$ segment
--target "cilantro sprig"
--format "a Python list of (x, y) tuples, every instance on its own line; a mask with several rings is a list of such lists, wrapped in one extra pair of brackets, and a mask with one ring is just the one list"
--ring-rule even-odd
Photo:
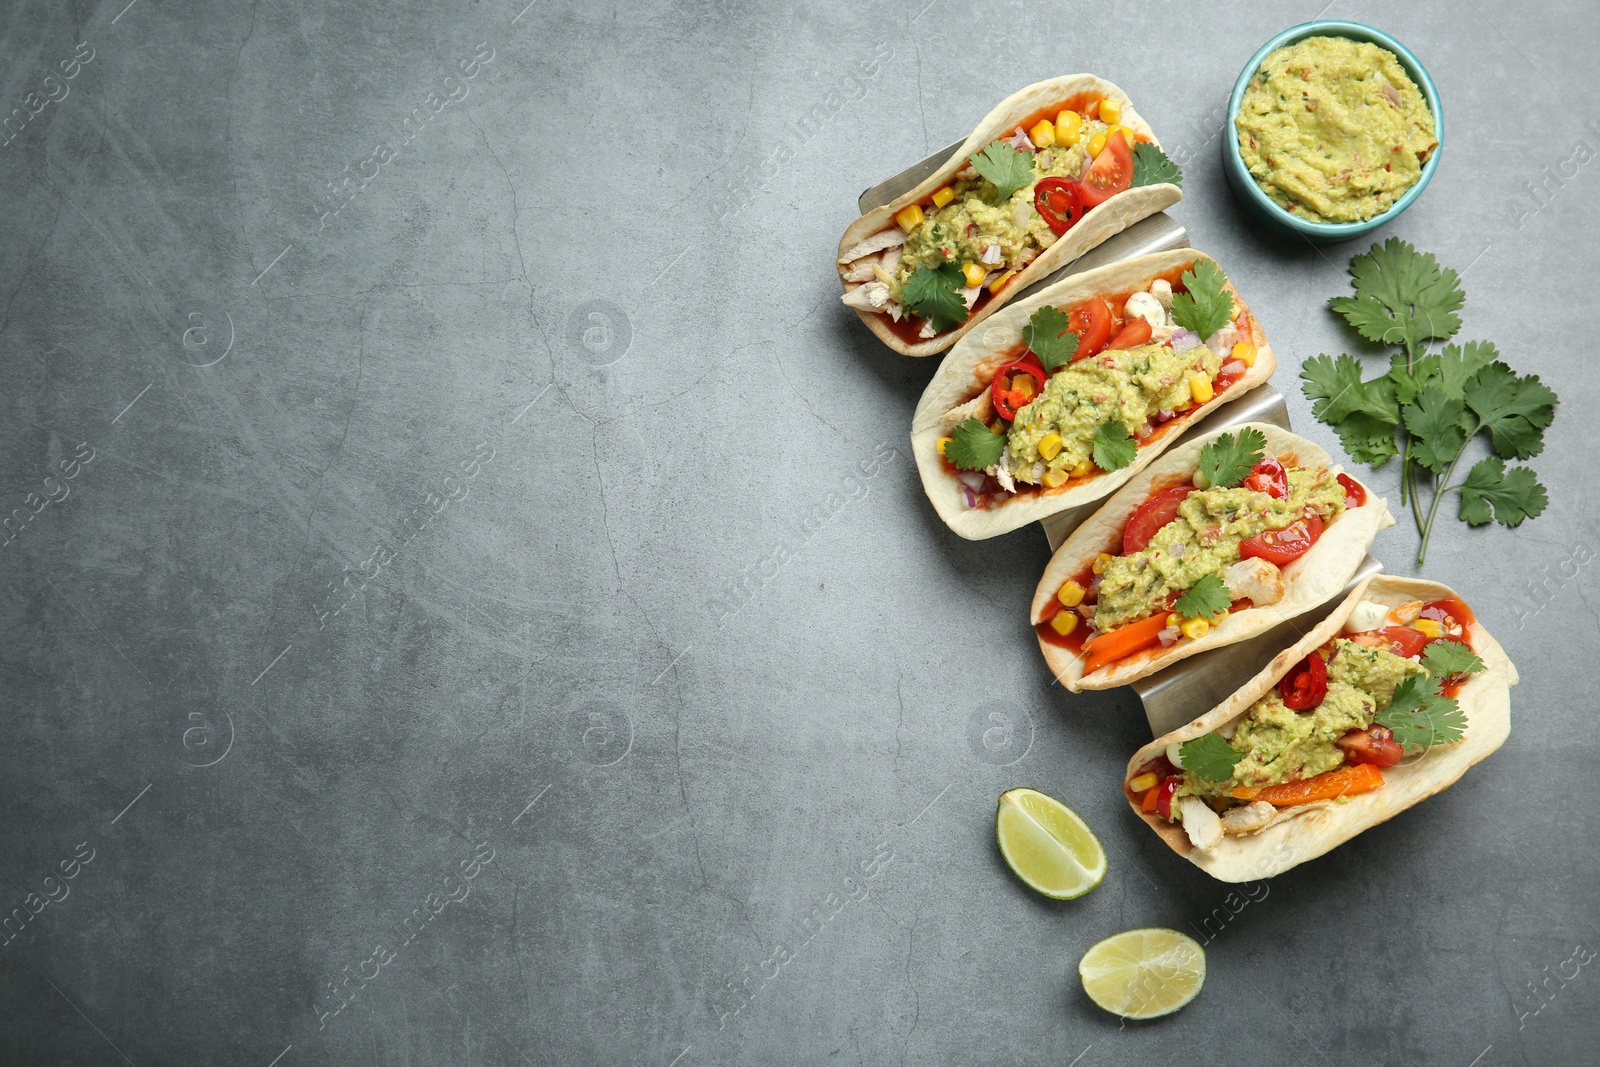
[(1219, 267), (1210, 259), (1201, 259), (1179, 277), (1184, 290), (1173, 294), (1171, 313), (1175, 324), (1196, 333), (1203, 341), (1230, 321), (1234, 308), (1233, 300), (1225, 287), (1227, 279)]
[(1202, 618), (1210, 619), (1228, 612), (1234, 596), (1218, 575), (1209, 573), (1200, 577), (1175, 603), (1175, 610), (1187, 619)]
[(1004, 203), (1018, 190), (1032, 182), (1034, 161), (1031, 153), (1023, 152), (1002, 141), (996, 140), (970, 158), (970, 162), (980, 175), (996, 186), (996, 204)]
[(1434, 677), (1443, 680), (1453, 676), (1477, 673), (1487, 669), (1484, 661), (1472, 651), (1468, 645), (1455, 640), (1434, 640), (1427, 644), (1421, 659), (1422, 666)]
[(1231, 488), (1239, 484), (1265, 456), (1266, 437), (1260, 430), (1247, 426), (1236, 434), (1223, 433), (1202, 447), (1199, 454), (1198, 467), (1209, 487)]
[(1097, 429), (1092, 446), (1092, 458), (1097, 467), (1107, 472), (1123, 469), (1132, 463), (1136, 455), (1136, 444), (1126, 428), (1119, 422), (1112, 421), (1103, 424)]
[(1235, 765), (1243, 758), (1244, 753), (1235, 749), (1217, 733), (1211, 732), (1182, 743), (1179, 750), (1179, 756), (1184, 770), (1211, 781), (1224, 781), (1231, 778)]
[(1182, 187), (1182, 170), (1157, 146), (1148, 142), (1139, 142), (1133, 148), (1133, 170), (1131, 186), (1136, 187), (1155, 184), (1169, 183)]
[(1006, 445), (1006, 438), (1002, 435), (993, 433), (984, 423), (974, 417), (969, 417), (952, 431), (951, 439), (945, 446), (945, 456), (961, 470), (983, 470), (999, 462)]
[[(1425, 341), (1449, 341), (1460, 329), (1465, 296), (1458, 274), (1406, 242), (1392, 238), (1353, 258), (1350, 268), (1355, 296), (1334, 297), (1329, 304), (1367, 341), (1395, 347), (1387, 373), (1363, 380), (1361, 362), (1350, 355), (1313, 357), (1302, 366), (1303, 392), (1314, 401), (1313, 416), (1335, 428), (1346, 450), (1358, 461), (1378, 465), (1400, 456), (1400, 503), (1410, 506), (1420, 539), (1417, 564), (1422, 567), (1441, 501), (1450, 493), (1460, 493), (1458, 516), (1471, 527), (1496, 522), (1511, 528), (1544, 512), (1549, 496), (1529, 466), (1508, 467), (1505, 460), (1528, 460), (1543, 451), (1543, 434), (1553, 420), (1558, 396), (1535, 375), (1517, 375), (1489, 341), (1445, 344), (1437, 353), (1424, 350)], [(1476, 463), (1461, 482), (1453, 481), (1458, 465), (1478, 436), (1486, 437), (1491, 456)], [(1424, 514), (1422, 496), (1432, 492)]]
[(960, 293), (966, 282), (960, 267), (953, 263), (945, 263), (936, 268), (919, 267), (908, 277), (903, 287), (902, 299), (905, 305), (911, 312), (930, 321), (936, 330), (942, 332), (963, 324), (968, 316), (968, 308)]
[(1395, 688), (1390, 706), (1376, 716), (1373, 721), (1390, 729), (1396, 741), (1411, 753), (1433, 746), (1457, 742), (1463, 737), (1467, 721), (1456, 700), (1442, 695), (1439, 690), (1442, 679), (1417, 673), (1406, 678)]
[(1038, 356), (1044, 369), (1049, 372), (1070, 362), (1078, 347), (1080, 337), (1074, 332), (1068, 332), (1069, 316), (1059, 308), (1047, 305), (1035, 311), (1023, 329), (1022, 336), (1029, 349)]

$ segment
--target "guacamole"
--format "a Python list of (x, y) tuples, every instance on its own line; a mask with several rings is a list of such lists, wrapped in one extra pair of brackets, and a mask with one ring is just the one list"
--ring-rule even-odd
[[(1219, 373), (1222, 359), (1203, 344), (1178, 352), (1163, 344), (1150, 344), (1123, 351), (1111, 350), (1069, 365), (1050, 376), (1041, 394), (1019, 410), (1008, 434), (1012, 469), (1017, 480), (1037, 484), (1047, 469), (1069, 471), (1086, 461), (1092, 461), (1092, 443), (1098, 428), (1106, 422), (1119, 422), (1132, 437), (1139, 437), (1156, 412), (1186, 408), (1192, 403), (1188, 375), (1202, 372), (1209, 381)], [(1040, 440), (1054, 432), (1062, 441), (1061, 451), (1045, 462), (1039, 451)]]
[(1307, 38), (1271, 53), (1253, 75), (1242, 98), (1236, 125), (1241, 156), (1252, 177), (1278, 205), (1314, 222), (1342, 223), (1366, 220), (1386, 211), (1420, 179), (1422, 167), (1438, 144), (1434, 118), (1423, 95), (1393, 53), (1373, 43), (1321, 36)]
[(1094, 618), (1095, 627), (1104, 632), (1147, 617), (1164, 608), (1170, 595), (1183, 593), (1208, 573), (1221, 577), (1224, 569), (1241, 559), (1239, 544), (1243, 539), (1266, 530), (1284, 528), (1311, 509), (1327, 522), (1343, 512), (1345, 489), (1330, 470), (1297, 468), (1287, 470), (1288, 492), (1284, 499), (1241, 487), (1197, 490), (1180, 503), (1177, 517), (1161, 528), (1141, 551), (1111, 558), (1104, 566)]
[(1276, 688), (1254, 703), (1240, 722), (1228, 744), (1242, 755), (1229, 779), (1214, 781), (1186, 772), (1176, 795), (1227, 796), (1237, 786), (1259, 787), (1312, 777), (1340, 766), (1345, 758), (1335, 742), (1346, 733), (1370, 726), (1374, 717), (1388, 707), (1395, 689), (1407, 676), (1424, 672), (1420, 664), (1383, 649), (1366, 647), (1342, 638), (1334, 640), (1326, 696), (1315, 709), (1302, 713), (1285, 707)]
[(1058, 238), (1033, 206), (1036, 182), (1048, 176), (1077, 178), (1083, 169), (1091, 140), (1111, 127), (1097, 119), (1082, 119), (1078, 142), (1068, 147), (1056, 145), (1033, 154), (1033, 179), (1004, 202), (994, 204), (997, 188), (981, 176), (957, 179), (950, 184), (955, 196), (945, 207), (928, 212), (920, 225), (907, 236), (898, 271), (890, 288), (890, 298), (901, 301), (904, 282), (919, 267), (937, 268), (945, 263), (981, 263), (986, 247), (999, 243), (1002, 262), (984, 264), (992, 270), (1020, 269)]

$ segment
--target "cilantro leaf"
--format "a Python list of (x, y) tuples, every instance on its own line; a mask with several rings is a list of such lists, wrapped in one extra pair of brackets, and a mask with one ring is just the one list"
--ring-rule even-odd
[(1479, 526), (1489, 523), (1492, 519), (1510, 527), (1518, 526), (1527, 518), (1535, 518), (1543, 512), (1548, 504), (1548, 494), (1530, 467), (1507, 468), (1502, 460), (1491, 457), (1476, 463), (1460, 486), (1461, 492), (1460, 517), (1471, 526)]
[(1400, 454), (1395, 437), (1395, 423), (1383, 421), (1365, 413), (1356, 412), (1334, 426), (1344, 448), (1355, 460), (1376, 466)]
[(1131, 464), (1136, 456), (1136, 444), (1127, 430), (1121, 423), (1113, 421), (1102, 424), (1097, 430), (1094, 438), (1092, 455), (1095, 465), (1105, 471), (1119, 470)]
[(1169, 183), (1182, 187), (1182, 170), (1157, 146), (1148, 142), (1140, 142), (1134, 145), (1132, 187), (1156, 184)]
[(1448, 397), (1440, 386), (1430, 384), (1419, 389), (1415, 403), (1406, 405), (1402, 410), (1405, 426), (1412, 439), (1412, 456), (1420, 465), (1440, 475), (1460, 454), (1475, 424), (1461, 399)]
[(1303, 393), (1314, 401), (1313, 416), (1335, 427), (1352, 413), (1363, 413), (1394, 426), (1401, 422), (1394, 381), (1387, 377), (1380, 377), (1364, 382), (1361, 377), (1361, 364), (1353, 357), (1343, 354), (1334, 359), (1322, 354), (1307, 360), (1302, 366)]
[(1054, 306), (1044, 306), (1035, 311), (1021, 333), (1030, 351), (1038, 356), (1044, 369), (1049, 372), (1069, 362), (1077, 350), (1079, 338), (1076, 333), (1066, 331), (1069, 319), (1066, 313)]
[(1182, 743), (1178, 753), (1184, 770), (1211, 781), (1224, 781), (1231, 778), (1234, 767), (1244, 756), (1217, 733), (1211, 732)]
[(1006, 445), (1006, 436), (993, 433), (984, 423), (974, 417), (969, 417), (952, 431), (951, 439), (946, 445), (944, 455), (961, 470), (983, 470), (999, 462)]
[(1456, 675), (1473, 674), (1487, 669), (1484, 661), (1474, 653), (1468, 645), (1454, 640), (1433, 640), (1426, 645), (1421, 661), (1423, 666), (1436, 678), (1443, 679)]
[(1407, 346), (1411, 350), (1426, 339), (1447, 340), (1460, 329), (1461, 323), (1456, 313), (1466, 300), (1455, 270), (1441, 267), (1433, 255), (1420, 253), (1410, 243), (1391, 237), (1381, 245), (1374, 244), (1368, 252), (1354, 257), (1350, 269), (1356, 296), (1332, 298), (1329, 305), (1369, 341)]
[(996, 187), (996, 203), (1004, 203), (1017, 191), (1033, 181), (1033, 156), (996, 139), (969, 160), (978, 173)]
[(1557, 396), (1534, 375), (1517, 376), (1505, 363), (1496, 361), (1483, 367), (1465, 384), (1464, 394), (1466, 403), (1478, 417), (1483, 427), (1489, 431), (1494, 452), (1504, 458), (1527, 459), (1539, 454), (1543, 447), (1543, 430), (1552, 423)]
[(1223, 433), (1202, 447), (1199, 456), (1198, 467), (1210, 487), (1234, 487), (1249, 474), (1253, 466), (1264, 458), (1266, 442), (1264, 434), (1253, 427), (1245, 427), (1237, 434)]
[(1498, 352), (1493, 342), (1471, 341), (1462, 346), (1446, 345), (1439, 354), (1440, 384), (1448, 396), (1463, 397), (1468, 382), (1484, 368), (1498, 360)]
[(945, 263), (936, 268), (919, 267), (908, 277), (903, 287), (902, 299), (907, 309), (919, 316), (930, 320), (936, 330), (941, 332), (960, 326), (968, 317), (968, 308), (959, 291), (965, 286), (965, 279), (960, 267), (953, 263)]
[(1425, 675), (1410, 675), (1396, 687), (1389, 707), (1375, 717), (1374, 722), (1390, 728), (1396, 741), (1410, 751), (1415, 752), (1435, 745), (1448, 744), (1461, 740), (1466, 726), (1466, 718), (1459, 708), (1456, 700), (1440, 695), (1437, 690), (1438, 680)]
[(1200, 577), (1175, 603), (1175, 610), (1187, 619), (1202, 618), (1212, 618), (1227, 612), (1232, 603), (1233, 595), (1217, 574), (1208, 573)]
[(1171, 313), (1176, 324), (1197, 334), (1203, 341), (1230, 321), (1234, 307), (1232, 296), (1225, 289), (1226, 277), (1219, 267), (1210, 259), (1201, 259), (1179, 277), (1186, 291), (1173, 294)]

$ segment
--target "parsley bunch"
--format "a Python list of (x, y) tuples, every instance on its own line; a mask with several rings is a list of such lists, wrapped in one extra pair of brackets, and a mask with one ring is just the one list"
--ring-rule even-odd
[[(1527, 460), (1539, 454), (1559, 398), (1534, 375), (1516, 375), (1489, 342), (1444, 345), (1437, 353), (1426, 352), (1424, 341), (1447, 341), (1459, 331), (1465, 298), (1457, 273), (1395, 237), (1351, 260), (1355, 296), (1333, 298), (1329, 304), (1367, 341), (1394, 347), (1388, 372), (1364, 381), (1361, 363), (1353, 357), (1320, 355), (1306, 361), (1301, 372), (1304, 394), (1314, 401), (1313, 416), (1335, 428), (1346, 450), (1357, 460), (1376, 466), (1401, 456), (1401, 504), (1410, 506), (1421, 541), (1416, 563), (1422, 567), (1440, 503), (1448, 493), (1460, 493), (1459, 517), (1473, 527), (1496, 521), (1511, 528), (1544, 512), (1549, 495), (1528, 466), (1507, 467), (1505, 460)], [(1493, 454), (1474, 465), (1461, 482), (1452, 479), (1470, 441), (1485, 434)], [(1424, 518), (1423, 491), (1432, 492)]]

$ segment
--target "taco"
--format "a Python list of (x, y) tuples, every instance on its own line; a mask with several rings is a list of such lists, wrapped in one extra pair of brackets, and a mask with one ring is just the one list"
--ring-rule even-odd
[(1276, 361), (1263, 329), (1213, 260), (1189, 248), (1141, 256), (1072, 276), (1002, 310), (980, 331), (961, 340), (937, 369), (914, 412), (911, 442), (926, 494), (945, 523), (963, 537), (978, 539), (997, 535), (1107, 495), (1139, 473), (1187, 429), (1218, 405), (1242, 395), (1271, 377)]
[(837, 266), (845, 289), (843, 300), (882, 341), (905, 356), (925, 356), (944, 351), (1015, 294), (1138, 221), (1179, 201), (1181, 173), (1161, 151), (1152, 131), (1118, 87), (1085, 73), (1038, 82), (1006, 99), (982, 121), (956, 153), (928, 179), (889, 204), (870, 211), (848, 226), (839, 244)]
[(1228, 700), (1193, 722), (1146, 745), (1129, 762), (1123, 790), (1136, 812), (1176, 851), (1219, 880), (1236, 882), (1271, 876), (1317, 856), (1447, 787), (1500, 746), (1509, 733), (1509, 691), (1519, 676), (1503, 650), (1450, 588), (1423, 580), (1377, 575), (1356, 588), (1331, 615), (1277, 657)]
[(1141, 678), (1198, 652), (1248, 639), (1331, 599), (1351, 581), (1376, 534), (1394, 523), (1384, 500), (1341, 469), (1316, 444), (1269, 424), (1247, 424), (1230, 431), (1214, 432), (1171, 450), (1128, 482), (1058, 547), (1036, 590), (1031, 615), (1045, 658), (1058, 680), (1070, 691), (1111, 688)]

